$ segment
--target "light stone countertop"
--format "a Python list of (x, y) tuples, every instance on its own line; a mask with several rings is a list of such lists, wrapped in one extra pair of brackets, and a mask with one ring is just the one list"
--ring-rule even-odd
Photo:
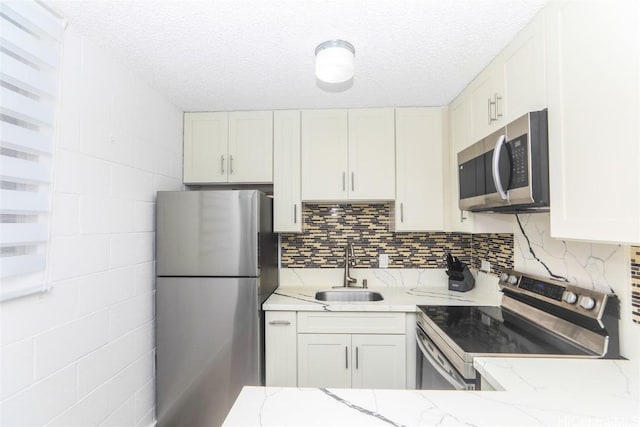
[[(354, 276), (368, 274), (369, 290), (382, 293), (384, 301), (362, 302), (329, 302), (315, 300), (315, 292), (323, 290), (332, 290), (332, 284), (342, 282), (341, 269), (340, 270), (316, 271), (301, 278), (301, 273), (284, 270), (281, 285), (263, 304), (263, 309), (267, 311), (376, 311), (399, 312), (415, 312), (417, 305), (485, 305), (496, 306), (500, 304), (501, 294), (498, 290), (496, 275), (478, 274), (475, 288), (466, 292), (448, 291), (447, 286), (447, 278), (442, 270), (401, 271), (379, 270), (354, 270)], [(362, 283), (361, 276), (358, 285)]]
[(561, 359), (519, 359), (479, 358), (478, 367), (491, 374), (493, 383), (501, 379), (504, 391), (440, 391), (292, 388), (260, 387), (245, 387), (227, 417), (223, 426), (463, 426), (640, 426), (640, 398), (638, 394), (638, 365), (629, 361), (583, 360), (574, 365), (575, 360)]
[[(489, 358), (474, 358), (474, 366), (489, 383), (501, 391), (457, 391), (393, 390), (245, 387), (227, 417), (224, 426), (472, 426), (633, 426), (640, 427), (640, 378), (638, 361), (512, 358)], [(371, 290), (381, 292), (385, 299), (379, 302), (333, 303), (317, 301), (314, 297), (316, 291), (331, 289), (331, 284), (340, 283), (339, 271), (304, 272), (291, 270), (281, 276), (281, 286), (262, 306), (266, 310), (303, 311), (381, 311), (414, 312), (417, 305), (500, 305), (496, 276), (478, 273), (476, 287), (465, 293), (448, 291), (439, 271), (367, 271)]]

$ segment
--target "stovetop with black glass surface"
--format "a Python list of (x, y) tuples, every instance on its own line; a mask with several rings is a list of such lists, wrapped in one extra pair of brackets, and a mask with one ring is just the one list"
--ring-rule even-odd
[(452, 341), (465, 353), (470, 354), (554, 355), (563, 356), (569, 355), (582, 356), (589, 356), (593, 353), (569, 343), (518, 317), (509, 311), (501, 307), (489, 306), (419, 306), (420, 310)]
[(434, 305), (418, 306), (417, 322), (426, 334), (428, 329), (439, 336), (439, 342), (444, 343), (465, 362), (470, 362), (475, 355), (504, 355), (540, 357), (619, 357), (618, 336), (619, 302), (615, 295), (579, 287), (558, 281), (509, 270), (500, 275), (499, 285), (503, 294), (501, 306), (448, 306)]

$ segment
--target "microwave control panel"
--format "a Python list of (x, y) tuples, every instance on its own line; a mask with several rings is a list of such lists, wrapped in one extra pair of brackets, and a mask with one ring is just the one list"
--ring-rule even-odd
[(509, 141), (507, 144), (509, 148), (511, 161), (511, 180), (509, 188), (516, 188), (525, 187), (529, 184), (528, 151), (527, 146), (528, 142), (527, 133)]

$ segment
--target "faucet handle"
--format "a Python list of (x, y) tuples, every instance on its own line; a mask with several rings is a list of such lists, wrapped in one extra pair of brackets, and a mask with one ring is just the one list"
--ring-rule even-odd
[(352, 243), (349, 243), (348, 246), (349, 253), (351, 260), (351, 264), (352, 266), (356, 266), (357, 262), (357, 260), (355, 256), (355, 253), (354, 248)]

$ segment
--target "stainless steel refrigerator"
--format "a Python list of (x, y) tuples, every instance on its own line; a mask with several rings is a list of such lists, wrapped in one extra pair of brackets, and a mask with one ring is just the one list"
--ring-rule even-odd
[(277, 238), (272, 229), (272, 201), (258, 190), (157, 192), (156, 272), (157, 416), (159, 426), (217, 426), (221, 424), (243, 385), (264, 385), (264, 318), (261, 305), (277, 286)]

